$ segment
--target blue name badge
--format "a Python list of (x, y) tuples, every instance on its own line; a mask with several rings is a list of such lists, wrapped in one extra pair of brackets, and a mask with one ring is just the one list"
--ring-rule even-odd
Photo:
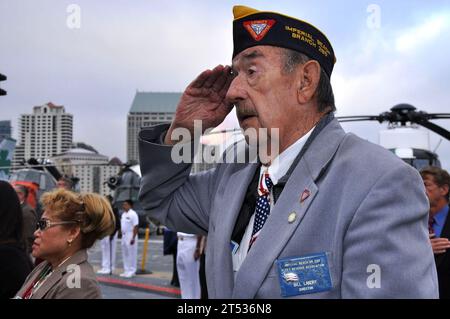
[(309, 294), (332, 290), (332, 283), (326, 253), (318, 253), (316, 254), (306, 255), (304, 256), (280, 259), (276, 261), (277, 265), (281, 290), (281, 296), (286, 297), (298, 295)]

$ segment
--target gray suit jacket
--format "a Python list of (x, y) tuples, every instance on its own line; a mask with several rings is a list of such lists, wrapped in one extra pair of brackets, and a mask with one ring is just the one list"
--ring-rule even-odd
[[(158, 126), (141, 130), (140, 137), (141, 170), (143, 174), (140, 199), (148, 213), (172, 229), (190, 233), (208, 234), (206, 269), (209, 295), (213, 298), (280, 298), (280, 284), (275, 260), (288, 257), (298, 257), (321, 252), (327, 254), (333, 289), (324, 292), (295, 296), (301, 298), (437, 298), (438, 294), (436, 270), (427, 230), (428, 203), (422, 180), (416, 171), (385, 149), (344, 132), (339, 123), (334, 119), (318, 135), (293, 171), (254, 245), (234, 278), (230, 246), (230, 238), (248, 186), (257, 168), (258, 164), (219, 164), (215, 169), (190, 176), (190, 164), (174, 164), (171, 159), (171, 147), (159, 144), (161, 134), (168, 126)], [(380, 288), (368, 285), (374, 264), (379, 266)], [(301, 203), (300, 198), (305, 189), (310, 191), (310, 196)], [(298, 216), (292, 224), (287, 221), (293, 211)]]
[[(80, 250), (72, 256), (53, 272), (36, 292), (31, 299), (98, 299), (102, 298), (96, 277), (92, 267), (87, 260), (87, 254), (86, 250)], [(25, 283), (16, 295), (21, 297), (32, 282), (33, 283), (47, 264), (46, 260), (37, 266), (30, 274), (25, 281)], [(75, 265), (79, 266), (79, 287), (69, 287), (77, 284), (75, 277), (77, 275), (76, 272), (71, 271), (70, 265)]]

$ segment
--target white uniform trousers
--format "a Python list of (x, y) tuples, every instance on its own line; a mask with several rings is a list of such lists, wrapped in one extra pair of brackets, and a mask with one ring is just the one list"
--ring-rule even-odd
[(121, 242), (124, 271), (125, 274), (130, 274), (135, 275), (137, 268), (137, 257), (138, 239), (136, 235), (135, 240), (134, 245), (130, 245), (130, 242), (133, 236), (133, 232), (128, 232), (126, 233), (122, 233), (122, 240)]
[(110, 236), (107, 236), (101, 240), (102, 258), (102, 270), (104, 270), (104, 272), (113, 272), (115, 268), (116, 254), (116, 243), (118, 235), (117, 231), (112, 240), (110, 240)]
[(196, 247), (197, 240), (196, 236), (179, 236), (177, 250), (177, 268), (179, 279), (181, 294), (181, 299), (200, 299), (201, 295), (200, 283), (199, 278), (199, 260), (195, 261), (194, 258), (194, 254)]

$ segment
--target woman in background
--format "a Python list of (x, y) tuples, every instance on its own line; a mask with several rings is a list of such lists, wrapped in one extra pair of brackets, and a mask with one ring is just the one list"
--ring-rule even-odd
[(115, 227), (114, 216), (110, 205), (106, 199), (97, 194), (79, 194), (63, 189), (58, 189), (44, 194), (41, 199), (44, 212), (38, 223), (38, 228), (35, 233), (35, 239), (32, 249), (32, 256), (46, 260), (35, 268), (17, 294), (16, 298), (31, 299), (88, 299), (101, 298), (100, 290), (92, 267), (87, 260), (87, 249), (91, 247), (97, 239), (100, 239), (112, 233)]

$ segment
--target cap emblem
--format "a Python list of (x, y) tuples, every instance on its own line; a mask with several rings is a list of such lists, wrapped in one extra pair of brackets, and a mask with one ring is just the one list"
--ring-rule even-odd
[(268, 20), (259, 20), (247, 21), (243, 22), (244, 28), (248, 31), (255, 41), (259, 41), (264, 38), (267, 33), (272, 27), (275, 23), (276, 21), (272, 19)]

